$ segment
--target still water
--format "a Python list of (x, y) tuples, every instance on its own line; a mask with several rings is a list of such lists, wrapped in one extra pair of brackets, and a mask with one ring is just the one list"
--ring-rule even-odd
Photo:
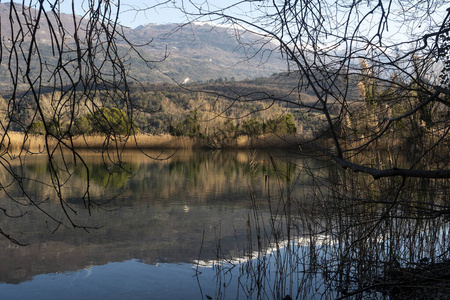
[[(450, 285), (450, 220), (449, 216), (450, 188), (449, 181), (399, 177), (374, 180), (369, 176), (333, 166), (317, 158), (298, 153), (253, 151), (182, 151), (161, 153), (123, 152), (120, 165), (115, 153), (83, 153), (81, 158), (55, 156), (55, 164), (49, 165), (44, 155), (29, 155), (22, 160), (0, 160), (9, 171), (0, 173), (2, 187), (0, 229), (3, 237), (0, 241), (0, 299), (284, 299), (288, 294), (295, 299), (420, 299), (433, 298), (446, 299)], [(381, 165), (386, 156), (379, 154), (362, 163)], [(6, 239), (5, 235), (27, 246), (20, 246)], [(58, 179), (62, 189), (54, 188)]]
[[(271, 153), (248, 151), (230, 152), (180, 152), (173, 153), (146, 153), (158, 159), (150, 158), (138, 152), (123, 152), (123, 168), (112, 165), (102, 154), (82, 153), (90, 172), (89, 187), (90, 198), (88, 207), (82, 199), (88, 185), (87, 172), (69, 160), (63, 163), (73, 170), (68, 177), (61, 170), (60, 177), (66, 179), (62, 191), (65, 201), (61, 205), (51, 185), (50, 169), (43, 155), (27, 156), (25, 167), (13, 166), (16, 172), (25, 178), (22, 182), (24, 191), (6, 174), (1, 174), (3, 183), (12, 182), (8, 187), (9, 197), (3, 194), (1, 204), (7, 214), (16, 218), (2, 216), (0, 225), (3, 232), (26, 246), (19, 246), (3, 238), (0, 242), (0, 294), (2, 299), (202, 299), (272, 298), (272, 295), (255, 295), (252, 290), (236, 280), (246, 265), (241, 263), (244, 256), (255, 263), (263, 257), (268, 260), (276, 254), (281, 256), (290, 246), (277, 247), (278, 251), (273, 251), (270, 238), (259, 238), (259, 233), (273, 230), (274, 221), (263, 223), (257, 231), (250, 228), (255, 220), (272, 220), (275, 210), (283, 209), (278, 200), (281, 194), (289, 193), (290, 197), (301, 197), (309, 192), (312, 183), (310, 174), (302, 171), (302, 166), (308, 165), (309, 171), (321, 163), (285, 152)], [(295, 293), (296, 284), (285, 288), (281, 285), (281, 294)], [(296, 264), (300, 267), (310, 259), (300, 256)], [(297, 250), (303, 247), (308, 248), (308, 243), (296, 243)], [(269, 275), (263, 280), (276, 281), (275, 274)], [(322, 294), (319, 286), (309, 295)], [(83, 228), (72, 228), (71, 222)], [(65, 225), (58, 225), (60, 219)]]

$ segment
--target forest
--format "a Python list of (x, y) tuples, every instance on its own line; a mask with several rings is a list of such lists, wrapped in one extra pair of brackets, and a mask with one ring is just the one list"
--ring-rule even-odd
[[(79, 136), (124, 136), (132, 134), (182, 136), (202, 141), (209, 148), (226, 148), (239, 136), (258, 138), (265, 135), (288, 136), (301, 136), (304, 141), (323, 131), (323, 124), (319, 115), (292, 105), (298, 95), (293, 93), (286, 88), (298, 75), (277, 73), (268, 78), (259, 78), (252, 80), (238, 81), (219, 78), (202, 83), (190, 83), (186, 85), (163, 83), (134, 84), (130, 86), (130, 99), (129, 103), (119, 99), (108, 98), (108, 91), (100, 90), (90, 106), (80, 109), (70, 118), (69, 107), (60, 104), (69, 102), (61, 92), (42, 93), (40, 105), (44, 115), (38, 116), (29, 113), (36, 110), (36, 105), (31, 96), (26, 94), (21, 96), (21, 109), (6, 118), (14, 121), (11, 127), (12, 131), (28, 133), (35, 136), (42, 136), (48, 133), (55, 137), (68, 139)], [(238, 103), (232, 99), (237, 93), (247, 95)], [(314, 97), (302, 92), (301, 97), (313, 102)], [(275, 103), (272, 97), (282, 98), (285, 103)], [(0, 105), (6, 106), (5, 98), (9, 96), (5, 94)], [(86, 101), (81, 98), (80, 102)]]

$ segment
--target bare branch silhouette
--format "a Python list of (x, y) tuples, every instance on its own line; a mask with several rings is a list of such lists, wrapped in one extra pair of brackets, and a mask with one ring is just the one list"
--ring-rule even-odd
[[(433, 159), (448, 151), (449, 106), (449, 78), (450, 54), (449, 50), (450, 10), (443, 1), (386, 1), (330, 1), (239, 1), (221, 7), (208, 2), (184, 1), (179, 5), (181, 10), (194, 20), (207, 19), (230, 24), (258, 35), (275, 45), (286, 60), (287, 65), (298, 77), (297, 91), (310, 89), (316, 99), (316, 103), (308, 106), (300, 100), (289, 103), (300, 109), (312, 111), (324, 117), (324, 139), (314, 144), (325, 154), (344, 167), (371, 174), (376, 178), (387, 176), (449, 178), (449, 161)], [(417, 152), (417, 159), (408, 166), (394, 165), (389, 169), (369, 164), (358, 158), (367, 157), (374, 148), (403, 153)], [(235, 101), (245, 101), (245, 97), (237, 95)], [(278, 101), (275, 96), (271, 100)]]

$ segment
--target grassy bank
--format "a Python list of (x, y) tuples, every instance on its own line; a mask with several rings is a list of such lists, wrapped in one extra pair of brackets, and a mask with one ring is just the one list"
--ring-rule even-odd
[[(128, 149), (192, 149), (211, 148), (205, 141), (191, 138), (174, 136), (166, 134), (162, 135), (155, 135), (140, 134), (126, 138), (124, 137), (116, 138), (109, 138), (99, 135), (87, 135), (74, 137), (71, 141), (67, 140), (63, 140), (64, 143), (70, 144), (77, 149), (92, 149), (99, 150), (113, 147), (117, 147)], [(240, 149), (297, 148), (302, 141), (301, 137), (297, 135), (275, 136), (277, 135), (265, 135), (258, 137), (252, 137), (242, 136), (228, 143), (224, 148), (231, 149)], [(2, 136), (2, 149), (16, 152), (22, 150), (36, 153), (44, 151), (46, 147), (46, 142), (44, 136), (36, 135), (26, 135), (22, 133), (15, 132), (11, 132), (6, 135)], [(49, 148), (55, 148), (58, 143), (57, 139), (49, 138), (47, 142)]]

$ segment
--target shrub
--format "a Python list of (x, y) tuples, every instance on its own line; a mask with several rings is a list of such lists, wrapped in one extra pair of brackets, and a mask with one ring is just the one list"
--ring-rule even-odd
[(140, 132), (136, 125), (132, 122), (124, 111), (117, 108), (103, 108), (98, 110), (91, 114), (81, 117), (75, 122), (76, 134), (89, 134), (93, 133), (111, 135), (127, 135)]

